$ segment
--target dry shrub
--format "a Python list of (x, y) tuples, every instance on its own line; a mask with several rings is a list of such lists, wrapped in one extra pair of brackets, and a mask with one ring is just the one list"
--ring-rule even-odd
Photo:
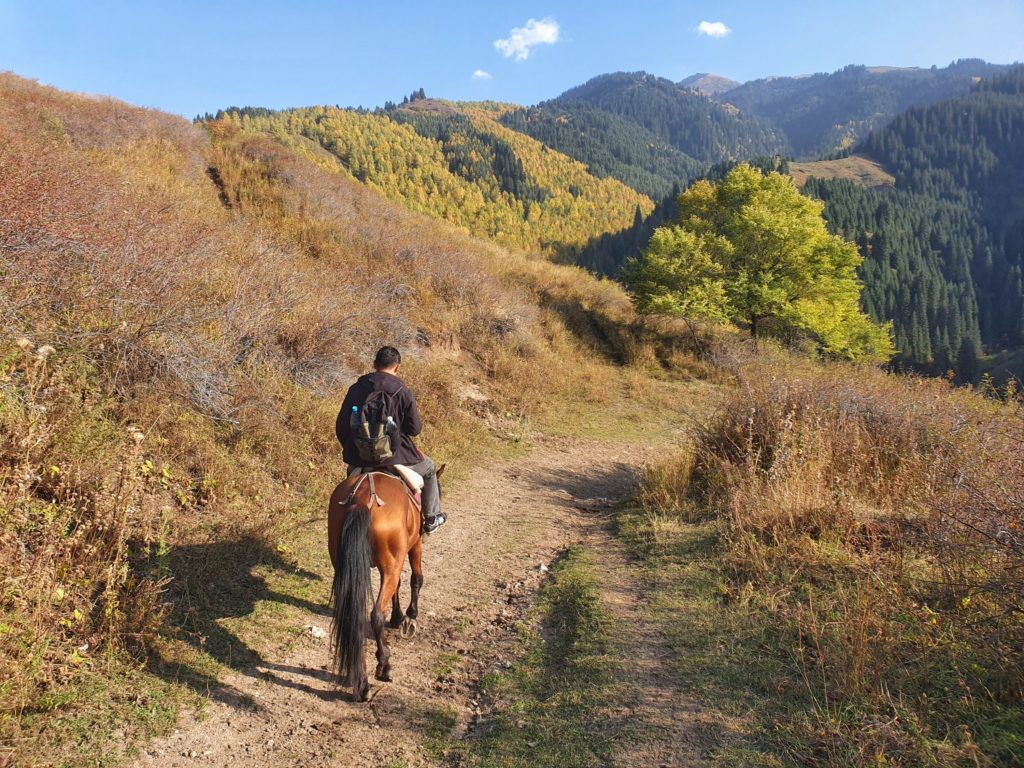
[(26, 338), (5, 346), (0, 367), (0, 522), (0, 680), (0, 737), (8, 737), (17, 726), (17, 713), (47, 691), (67, 683), (93, 656), (111, 649), (139, 652), (158, 627), (163, 613), (158, 600), (163, 581), (160, 574), (135, 570), (132, 559), (160, 541), (161, 529), (156, 495), (150, 493), (142, 459), (144, 436), (139, 430), (122, 427), (104, 415), (102, 407), (83, 403), (82, 392), (89, 389), (89, 374), (61, 361), (50, 346), (36, 347)]
[(976, 738), (995, 759), (1021, 758), (1022, 743), (1012, 732), (1022, 723), (1024, 610), (1024, 453), (1024, 415), (1018, 402), (1000, 402), (932, 380), (893, 376), (847, 365), (821, 366), (789, 358), (740, 368), (738, 384), (698, 438), (693, 458), (647, 483), (650, 503), (672, 509), (699, 502), (726, 522), (727, 554), (737, 597), (771, 613), (784, 650), (799, 667), (811, 714), (786, 726), (800, 737), (788, 745), (802, 761), (832, 765), (917, 765), (921, 760), (972, 766), (978, 758)]

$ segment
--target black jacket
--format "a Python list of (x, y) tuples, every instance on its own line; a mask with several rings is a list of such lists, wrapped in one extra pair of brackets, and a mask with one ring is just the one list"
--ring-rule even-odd
[(358, 466), (370, 466), (360, 458), (354, 442), (349, 421), (353, 405), (362, 408), (370, 392), (384, 391), (390, 394), (397, 412), (394, 416), (400, 427), (398, 438), (393, 443), (393, 458), (380, 463), (384, 465), (398, 464), (411, 465), (419, 463), (423, 458), (411, 438), (421, 433), (422, 422), (413, 394), (397, 376), (381, 372), (372, 372), (361, 377), (348, 390), (336, 421), (336, 435), (343, 448), (343, 457), (346, 464)]

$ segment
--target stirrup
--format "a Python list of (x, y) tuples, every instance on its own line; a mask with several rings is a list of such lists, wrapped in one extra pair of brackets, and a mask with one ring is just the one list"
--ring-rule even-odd
[(422, 532), (427, 534), (435, 532), (437, 530), (447, 522), (446, 516), (442, 511), (438, 515), (428, 518), (424, 518), (422, 526)]

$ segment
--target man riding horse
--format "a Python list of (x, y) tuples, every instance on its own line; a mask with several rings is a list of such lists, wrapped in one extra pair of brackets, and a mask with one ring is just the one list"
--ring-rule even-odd
[[(412, 438), (420, 434), (423, 424), (414, 395), (398, 376), (401, 365), (401, 354), (393, 346), (385, 346), (377, 351), (373, 365), (374, 371), (361, 377), (349, 388), (336, 421), (336, 435), (343, 448), (343, 457), (350, 469), (359, 468), (366, 469), (405, 465), (423, 477), (422, 502), (423, 531), (427, 533), (435, 531), (447, 521), (440, 507), (440, 497), (435, 463), (417, 448)], [(391, 455), (387, 458), (379, 459), (367, 456), (365, 450), (361, 452), (357, 444), (359, 417), (373, 399), (387, 401), (387, 412), (381, 415), (390, 418), (387, 436)]]
[[(332, 668), (341, 683), (351, 686), (355, 701), (367, 702), (370, 690), (362, 648), (371, 629), (377, 645), (375, 679), (386, 682), (391, 679), (390, 649), (385, 633), (385, 609), (390, 603), (391, 615), (387, 625), (410, 637), (416, 630), (419, 596), (424, 580), (422, 558), (423, 532), (434, 531), (446, 521), (439, 507), (438, 479), (444, 468), (436, 469), (434, 463), (417, 449), (412, 439), (423, 428), (414, 397), (397, 375), (402, 358), (394, 347), (384, 347), (377, 352), (373, 373), (362, 376), (348, 391), (335, 428), (349, 466), (349, 476), (334, 489), (328, 505), (328, 547), (334, 571), (332, 587)], [(410, 564), (411, 600), (405, 613), (401, 611), (399, 595), (404, 560)], [(419, 483), (405, 480), (407, 466), (423, 478), (422, 513), (418, 510), (410, 489)], [(368, 615), (367, 604), (371, 597), (371, 568), (380, 573), (380, 589)], [(393, 467), (402, 478), (390, 474)]]

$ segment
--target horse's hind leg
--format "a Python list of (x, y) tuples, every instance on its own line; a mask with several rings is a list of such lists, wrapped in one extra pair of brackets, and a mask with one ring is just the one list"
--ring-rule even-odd
[(371, 617), (371, 623), (376, 638), (377, 650), (376, 654), (377, 664), (375, 675), (376, 679), (385, 682), (390, 682), (390, 651), (387, 644), (384, 632), (384, 619), (383, 608), (397, 593), (397, 589), (401, 574), (401, 569), (393, 562), (389, 568), (382, 567), (381, 590), (374, 605)]
[(411, 581), (411, 600), (406, 613), (406, 618), (402, 625), (402, 631), (404, 635), (410, 636), (416, 632), (416, 619), (418, 615), (418, 603), (420, 591), (424, 582), (422, 563), (422, 539), (410, 549), (409, 560), (412, 572)]
[(392, 606), (391, 616), (388, 622), (388, 627), (393, 629), (401, 626), (404, 616), (401, 610), (400, 603), (400, 596), (401, 580), (400, 577), (391, 601), (391, 608)]

